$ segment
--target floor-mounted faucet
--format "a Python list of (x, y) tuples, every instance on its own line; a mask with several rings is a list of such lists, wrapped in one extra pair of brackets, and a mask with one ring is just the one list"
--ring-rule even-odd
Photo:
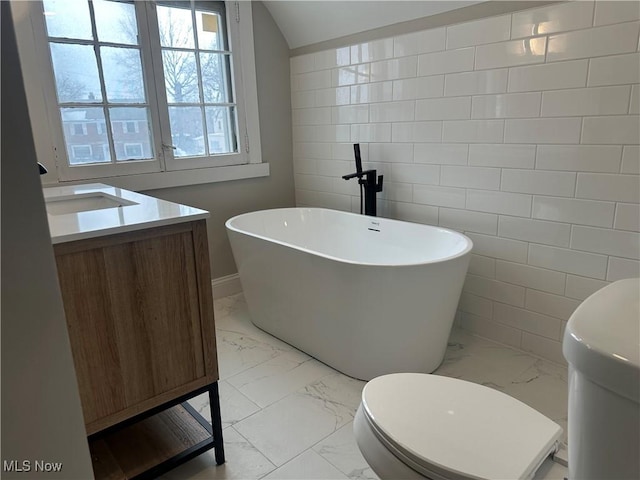
[(377, 171), (374, 169), (363, 171), (359, 144), (354, 144), (354, 149), (356, 168), (356, 172), (351, 174), (345, 175), (341, 178), (348, 180), (357, 177), (360, 188), (360, 194), (361, 204), (360, 213), (363, 214), (363, 186), (364, 188), (364, 215), (377, 216), (377, 210), (376, 193), (382, 191), (383, 185), (383, 175), (377, 176)]

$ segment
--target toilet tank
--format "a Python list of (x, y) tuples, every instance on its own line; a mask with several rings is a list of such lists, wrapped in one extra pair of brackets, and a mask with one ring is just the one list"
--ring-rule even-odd
[(610, 478), (623, 479), (640, 479), (640, 279), (627, 279), (615, 282), (591, 295), (575, 311), (568, 322), (563, 341), (563, 353), (569, 364), (568, 446), (569, 454), (569, 478), (582, 480)]

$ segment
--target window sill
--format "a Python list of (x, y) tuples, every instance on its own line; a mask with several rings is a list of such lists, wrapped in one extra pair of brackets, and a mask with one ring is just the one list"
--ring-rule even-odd
[[(138, 192), (148, 190), (195, 185), (269, 176), (270, 172), (269, 163), (259, 163), (257, 164), (248, 164), (216, 167), (187, 170), (140, 174), (134, 175), (107, 177), (97, 179), (56, 183), (73, 184), (89, 183), (98, 181), (110, 185)], [(45, 177), (43, 179), (44, 186), (48, 184)]]

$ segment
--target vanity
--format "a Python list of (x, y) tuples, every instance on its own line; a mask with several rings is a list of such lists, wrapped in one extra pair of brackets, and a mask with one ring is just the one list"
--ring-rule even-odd
[[(215, 448), (216, 464), (224, 463), (218, 389), (218, 375), (212, 293), (206, 227), (208, 212), (98, 183), (82, 185), (44, 188), (44, 195), (87, 434), (96, 478), (153, 478), (211, 448)], [(212, 424), (208, 422), (185, 401), (203, 393), (209, 394)]]

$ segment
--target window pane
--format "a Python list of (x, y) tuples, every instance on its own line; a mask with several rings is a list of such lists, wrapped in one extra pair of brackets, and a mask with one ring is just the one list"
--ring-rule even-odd
[(139, 50), (134, 48), (101, 47), (100, 51), (103, 69), (106, 91), (109, 102), (116, 103), (145, 103), (145, 95), (141, 62)]
[(200, 60), (202, 73), (202, 77), (204, 100), (207, 103), (232, 103), (232, 99), (227, 87), (229, 63), (229, 55), (205, 53), (200, 53)]
[[(119, 108), (110, 108), (109, 111), (113, 136), (114, 147), (117, 161), (124, 161), (133, 159), (148, 158), (153, 158), (152, 144), (148, 109), (136, 107), (121, 107)], [(130, 156), (131, 150), (127, 154), (126, 144), (138, 144), (142, 147), (140, 156)]]
[(43, 0), (44, 13), (48, 35), (52, 37), (83, 39), (93, 39), (89, 9), (87, 1), (49, 0)]
[(217, 50), (226, 50), (223, 37), (221, 34), (221, 16), (215, 13), (197, 10), (195, 11), (197, 29), (198, 43), (200, 49)]
[(102, 108), (60, 108), (66, 147), (70, 164), (75, 165), (91, 163), (110, 163), (109, 145), (105, 131), (99, 129), (98, 124), (104, 123), (104, 113)]
[(71, 44), (52, 43), (50, 45), (54, 72), (59, 102), (98, 102), (102, 100), (96, 57), (92, 46)]
[(138, 33), (137, 24), (135, 14), (135, 6), (132, 4), (101, 0), (93, 0), (94, 11), (96, 20), (96, 27), (99, 40), (105, 42), (120, 43), (124, 44), (137, 45), (138, 41), (137, 37)]
[[(157, 11), (161, 45), (165, 47), (190, 48), (194, 48), (195, 46), (192, 17), (190, 9), (158, 6)], [(185, 2), (189, 8), (189, 3)]]
[(235, 116), (233, 111), (233, 107), (205, 107), (206, 117), (208, 146), (210, 154), (219, 154), (237, 152), (237, 143), (235, 133)]
[(186, 102), (195, 103), (200, 101), (198, 82), (198, 74), (194, 52), (186, 52), (174, 50), (163, 50), (163, 62), (167, 99), (169, 103), (179, 103)]
[[(169, 108), (169, 117), (175, 158), (231, 153), (238, 151), (236, 132), (236, 111), (234, 107), (214, 104), (234, 104), (231, 84), (231, 53), (214, 53), (210, 50), (228, 50), (228, 42), (225, 31), (223, 2), (184, 2), (184, 7), (176, 1), (172, 2), (160, 0), (157, 10), (162, 49), (165, 86)], [(195, 30), (197, 42), (193, 38)]]
[(204, 137), (202, 121), (202, 112), (200, 107), (169, 107), (169, 113), (173, 146), (175, 146), (174, 155), (177, 157), (200, 156), (205, 154)]

